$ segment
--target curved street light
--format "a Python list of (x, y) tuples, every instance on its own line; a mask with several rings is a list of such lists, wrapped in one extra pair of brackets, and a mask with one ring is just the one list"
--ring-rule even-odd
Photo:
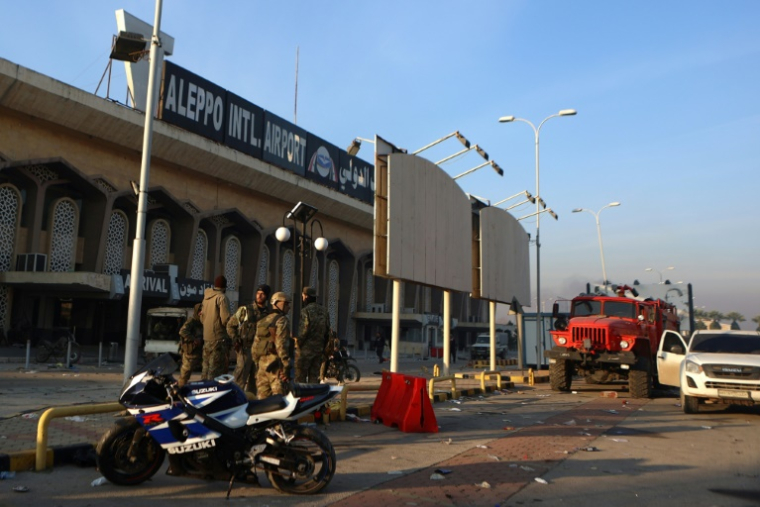
[(669, 266), (661, 271), (650, 267), (646, 268), (645, 267), (645, 271), (650, 272), (654, 272), (658, 273), (659, 277), (659, 283), (662, 284), (663, 280), (662, 271), (670, 270), (674, 270), (675, 269), (673, 266)]
[(594, 215), (596, 222), (602, 267), (603, 275), (603, 283), (606, 288), (608, 281), (606, 271), (605, 261), (599, 216), (602, 210), (611, 207), (615, 207), (620, 206), (621, 202), (613, 202), (602, 207), (599, 211), (595, 212), (591, 210), (583, 208), (577, 208), (572, 210), (573, 213), (583, 212), (584, 211)]
[[(539, 149), (539, 136), (542, 126), (550, 119), (562, 116), (572, 116), (577, 114), (576, 109), (563, 109), (557, 113), (549, 116), (539, 123), (538, 127), (528, 120), (511, 116), (504, 116), (499, 118), (499, 122), (504, 123), (519, 121), (527, 124), (534, 130), (535, 148), (536, 197), (536, 236), (535, 240), (536, 248), (536, 296), (540, 302), (540, 239), (539, 234), (540, 222), (541, 204), (542, 200), (540, 194)], [(543, 339), (543, 322), (540, 305), (537, 304), (537, 366), (541, 365), (541, 343)]]

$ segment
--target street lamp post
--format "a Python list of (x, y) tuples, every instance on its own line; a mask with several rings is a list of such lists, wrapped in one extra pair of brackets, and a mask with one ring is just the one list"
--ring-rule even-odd
[[(300, 310), (300, 293), (306, 284), (305, 275), (305, 260), (311, 258), (312, 245), (318, 251), (326, 251), (329, 245), (327, 240), (323, 236), (323, 230), (321, 222), (313, 218), (318, 209), (304, 202), (299, 202), (292, 210), (284, 215), (282, 226), (275, 231), (275, 238), (282, 243), (287, 242), (291, 236), (289, 229), (284, 224), (286, 219), (293, 220), (293, 253), (298, 255), (300, 272), (300, 286), (294, 288), (293, 301), (294, 314), (292, 319), (293, 329), (297, 329), (297, 321)], [(303, 225), (298, 244), (296, 242), (296, 228), (299, 221)], [(320, 236), (313, 240), (315, 223), (319, 225)], [(306, 237), (307, 226), (310, 222), (310, 236)]]
[(672, 266), (670, 266), (661, 271), (650, 267), (646, 268), (645, 267), (645, 271), (650, 272), (654, 272), (658, 273), (659, 277), (659, 283), (662, 284), (663, 280), (662, 271), (671, 270), (672, 270), (676, 269)]
[[(573, 109), (564, 109), (555, 114), (551, 115), (546, 118), (536, 127), (533, 123), (528, 120), (511, 116), (504, 116), (499, 118), (499, 122), (504, 123), (518, 121), (529, 124), (534, 131), (535, 147), (536, 201), (536, 236), (535, 240), (536, 246), (536, 296), (538, 301), (540, 301), (540, 235), (539, 237), (541, 208), (540, 193), (539, 136), (542, 126), (550, 119), (562, 116), (572, 116), (577, 114), (577, 111)], [(537, 367), (541, 366), (541, 359), (543, 334), (543, 320), (540, 307), (537, 301), (537, 321), (536, 327), (537, 335)]]
[(591, 210), (583, 208), (577, 208), (571, 211), (574, 213), (582, 212), (584, 211), (590, 213), (595, 217), (600, 251), (601, 263), (602, 263), (603, 281), (604, 286), (606, 287), (608, 283), (603, 246), (600, 224), (599, 215), (603, 209), (610, 207), (615, 207), (620, 206), (621, 202), (612, 202), (607, 205), (603, 207), (598, 211), (594, 212)]

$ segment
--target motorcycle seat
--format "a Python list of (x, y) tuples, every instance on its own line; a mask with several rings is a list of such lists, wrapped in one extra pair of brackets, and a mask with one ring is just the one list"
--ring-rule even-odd
[(282, 409), (286, 407), (287, 403), (282, 395), (273, 395), (261, 400), (254, 400), (249, 402), (246, 411), (248, 415), (260, 414), (270, 412)]
[(311, 396), (320, 396), (326, 394), (330, 391), (330, 384), (303, 384), (293, 383), (291, 386), (291, 391), (294, 397), (301, 398)]

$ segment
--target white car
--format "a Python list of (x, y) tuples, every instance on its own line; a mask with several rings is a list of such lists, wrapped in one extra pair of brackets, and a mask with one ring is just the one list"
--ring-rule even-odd
[(680, 387), (682, 407), (685, 413), (691, 414), (699, 412), (699, 405), (706, 402), (713, 403), (751, 405), (760, 404), (760, 332), (752, 331), (700, 330), (694, 332), (688, 342), (677, 332), (665, 331), (661, 339), (657, 359), (660, 384)]

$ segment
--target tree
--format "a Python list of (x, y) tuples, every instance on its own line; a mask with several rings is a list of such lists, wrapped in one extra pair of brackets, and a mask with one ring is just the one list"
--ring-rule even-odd
[(695, 329), (698, 330), (706, 330), (707, 328), (703, 320), (698, 320), (696, 321), (695, 322)]
[(717, 330), (721, 329), (720, 320), (725, 318), (722, 313), (718, 311), (713, 310), (708, 313), (708, 318), (712, 321), (709, 327), (709, 329), (713, 330)]
[(758, 324), (757, 331), (760, 331), (760, 315), (753, 317), (751, 320), (756, 323)]
[(725, 317), (732, 321), (731, 326), (731, 330), (739, 330), (740, 326), (737, 322), (743, 322), (746, 320), (744, 316), (737, 312), (729, 312)]

